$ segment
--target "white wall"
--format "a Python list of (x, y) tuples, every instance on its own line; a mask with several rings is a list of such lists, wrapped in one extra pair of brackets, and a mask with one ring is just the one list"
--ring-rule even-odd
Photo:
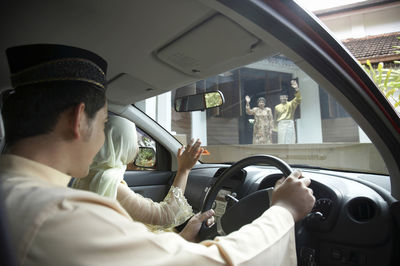
[(145, 113), (154, 120), (156, 120), (156, 108), (157, 96), (149, 98), (148, 99), (137, 102), (135, 104), (139, 109)]
[(296, 120), (297, 130), (297, 143), (323, 143), (321, 117), (319, 92), (319, 88), (318, 84), (303, 72), (299, 71), (297, 75), (299, 79), (299, 87), (302, 97), (302, 101), (300, 106), (301, 110), (301, 118)]
[(359, 139), (360, 143), (371, 143), (371, 141), (365, 133), (360, 127), (358, 127), (359, 135)]
[(167, 92), (157, 96), (157, 100), (156, 109), (157, 117), (156, 121), (165, 129), (170, 132), (171, 132), (171, 92)]
[(339, 40), (350, 38), (359, 38), (371, 35), (377, 35), (385, 33), (396, 32), (400, 31), (400, 4), (396, 4), (376, 10), (369, 9), (360, 11), (349, 12), (345, 14), (335, 15), (337, 16), (332, 15), (328, 17), (320, 17), (321, 21), (334, 33)]
[(191, 129), (192, 134), (191, 138), (195, 139), (193, 140), (200, 139), (202, 147), (207, 145), (207, 123), (206, 119), (207, 119), (205, 111), (193, 111), (195, 112), (191, 112)]
[(166, 93), (135, 103), (136, 106), (154, 120), (156, 121), (163, 127), (171, 133), (171, 92), (166, 92)]

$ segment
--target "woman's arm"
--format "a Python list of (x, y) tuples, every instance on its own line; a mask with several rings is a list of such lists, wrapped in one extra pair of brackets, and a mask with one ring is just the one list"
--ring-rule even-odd
[(177, 156), (178, 164), (178, 169), (172, 186), (180, 188), (184, 194), (186, 186), (188, 176), (190, 171), (199, 159), (203, 151), (200, 147), (201, 143), (199, 139), (193, 143), (194, 140), (192, 139), (190, 144), (187, 145), (186, 148), (182, 147), (178, 150)]
[(246, 109), (246, 114), (250, 115), (254, 115), (255, 114), (254, 109), (255, 108), (251, 109), (250, 108), (250, 107), (248, 103), (246, 103), (246, 107), (245, 111)]
[(179, 188), (171, 187), (167, 195), (162, 202), (153, 202), (150, 198), (145, 198), (141, 195), (131, 190), (124, 182), (118, 185), (117, 199), (122, 206), (134, 220), (150, 225), (155, 229), (165, 229), (177, 226), (183, 223), (193, 215), (192, 207), (188, 203), (182, 192)]
[(117, 199), (134, 220), (144, 223), (158, 226), (159, 229), (178, 226), (184, 222), (193, 215), (192, 209), (184, 196), (184, 192), (186, 187), (188, 175), (190, 170), (195, 164), (201, 155), (203, 149), (200, 147), (201, 143), (198, 139), (195, 143), (193, 140), (185, 147), (180, 148), (177, 155), (178, 163), (178, 170), (173, 183), (167, 195), (162, 202), (158, 203), (142, 196), (132, 191), (127, 185), (122, 183), (118, 186)]

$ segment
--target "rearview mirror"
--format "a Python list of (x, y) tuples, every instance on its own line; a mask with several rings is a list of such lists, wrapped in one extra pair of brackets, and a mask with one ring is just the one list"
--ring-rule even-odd
[(212, 92), (208, 92), (191, 95), (179, 97), (180, 98), (175, 99), (175, 110), (178, 112), (185, 112), (203, 110), (220, 106), (224, 103), (224, 99), (223, 95), (221, 91), (214, 91)]

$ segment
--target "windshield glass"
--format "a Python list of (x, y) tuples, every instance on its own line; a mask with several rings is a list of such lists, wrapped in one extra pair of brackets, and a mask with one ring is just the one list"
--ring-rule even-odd
[[(183, 144), (188, 143), (191, 138), (199, 138), (208, 152), (202, 156), (202, 162), (211, 163), (234, 162), (254, 154), (267, 154), (279, 157), (292, 165), (297, 166), (361, 172), (387, 174), (386, 167), (380, 155), (367, 136), (341, 105), (317, 83), (288, 58), (280, 54), (259, 61), (206, 79), (141, 102), (136, 105), (140, 108), (153, 103), (158, 111), (154, 118)], [(226, 99), (223, 106), (201, 111), (183, 113), (174, 111), (174, 99), (181, 96), (211, 91), (220, 90)]]

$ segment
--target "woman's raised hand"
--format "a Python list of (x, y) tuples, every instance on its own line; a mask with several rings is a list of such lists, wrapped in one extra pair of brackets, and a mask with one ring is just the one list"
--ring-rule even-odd
[(186, 147), (182, 146), (178, 151), (177, 157), (178, 165), (178, 171), (190, 171), (190, 170), (195, 164), (199, 159), (203, 151), (203, 148), (200, 148), (201, 143), (199, 139), (197, 139), (195, 143), (193, 138), (191, 141)]

